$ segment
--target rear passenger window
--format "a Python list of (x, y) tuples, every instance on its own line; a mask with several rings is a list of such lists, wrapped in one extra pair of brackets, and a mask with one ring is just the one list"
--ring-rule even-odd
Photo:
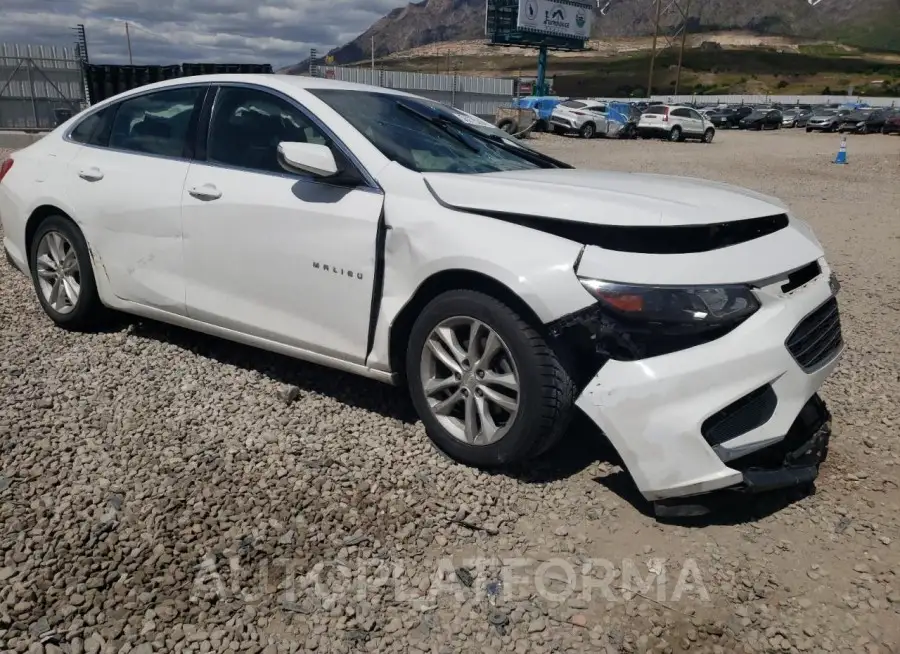
[(109, 147), (148, 154), (177, 157), (183, 156), (192, 118), (202, 101), (204, 87), (191, 87), (165, 90), (140, 96), (121, 103), (115, 117), (109, 142)]
[(100, 146), (106, 146), (109, 139), (111, 125), (115, 110), (115, 106), (108, 106), (88, 116), (78, 124), (70, 134), (70, 139), (78, 143)]

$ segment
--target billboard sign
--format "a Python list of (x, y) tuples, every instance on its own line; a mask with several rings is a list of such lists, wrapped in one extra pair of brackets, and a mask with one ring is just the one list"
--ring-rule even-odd
[(518, 29), (524, 31), (576, 39), (584, 41), (590, 38), (593, 14), (593, 5), (585, 2), (573, 0), (519, 0), (519, 7), (517, 25)]
[[(539, 31), (520, 28), (520, 12), (529, 12), (529, 0), (486, 0), (486, 12), (485, 31), (492, 44), (528, 47), (546, 47), (559, 50), (584, 50), (586, 37), (575, 37), (567, 36), (561, 32)], [(577, 10), (584, 10), (585, 33), (590, 34), (590, 20), (592, 16), (591, 5), (569, 0), (531, 0), (535, 12), (539, 11), (542, 5), (566, 5), (564, 12), (571, 13), (576, 29), (579, 21)], [(554, 19), (552, 9), (550, 20), (559, 20), (558, 15)], [(531, 23), (537, 23), (535, 18)]]

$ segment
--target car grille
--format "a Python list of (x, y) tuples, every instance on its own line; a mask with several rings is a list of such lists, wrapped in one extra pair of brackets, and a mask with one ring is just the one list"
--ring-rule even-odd
[(843, 344), (839, 312), (836, 299), (833, 297), (825, 303), (802, 321), (792, 333), (785, 344), (793, 357), (804, 371), (810, 373), (820, 368), (834, 357)]

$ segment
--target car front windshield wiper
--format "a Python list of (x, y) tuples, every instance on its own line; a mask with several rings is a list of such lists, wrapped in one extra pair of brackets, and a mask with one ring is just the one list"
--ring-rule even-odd
[(574, 168), (571, 165), (520, 145), (508, 143), (503, 137), (487, 133), (458, 119), (437, 113), (430, 115), (398, 100), (397, 105), (404, 110), (442, 128), (447, 133), (464, 143), (478, 153), (482, 151), (463, 140), (463, 136), (458, 131), (465, 132), (466, 136), (470, 135), (477, 141), (485, 141), (502, 150), (542, 167), (561, 168)]
[(397, 101), (397, 105), (400, 109), (436, 126), (469, 149), (474, 152), (481, 153), (481, 148), (474, 144), (466, 137), (449, 127), (459, 128), (456, 123), (438, 116), (432, 116), (418, 110), (402, 102)]

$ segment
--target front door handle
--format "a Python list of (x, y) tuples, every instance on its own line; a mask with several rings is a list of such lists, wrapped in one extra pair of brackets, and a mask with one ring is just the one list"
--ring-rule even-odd
[(222, 195), (222, 193), (215, 185), (207, 183), (202, 185), (196, 186), (189, 189), (188, 192), (191, 196), (204, 201), (209, 201), (219, 199)]
[(95, 167), (89, 167), (78, 172), (79, 177), (87, 181), (93, 182), (97, 181), (102, 180), (104, 176), (102, 172), (99, 168)]

